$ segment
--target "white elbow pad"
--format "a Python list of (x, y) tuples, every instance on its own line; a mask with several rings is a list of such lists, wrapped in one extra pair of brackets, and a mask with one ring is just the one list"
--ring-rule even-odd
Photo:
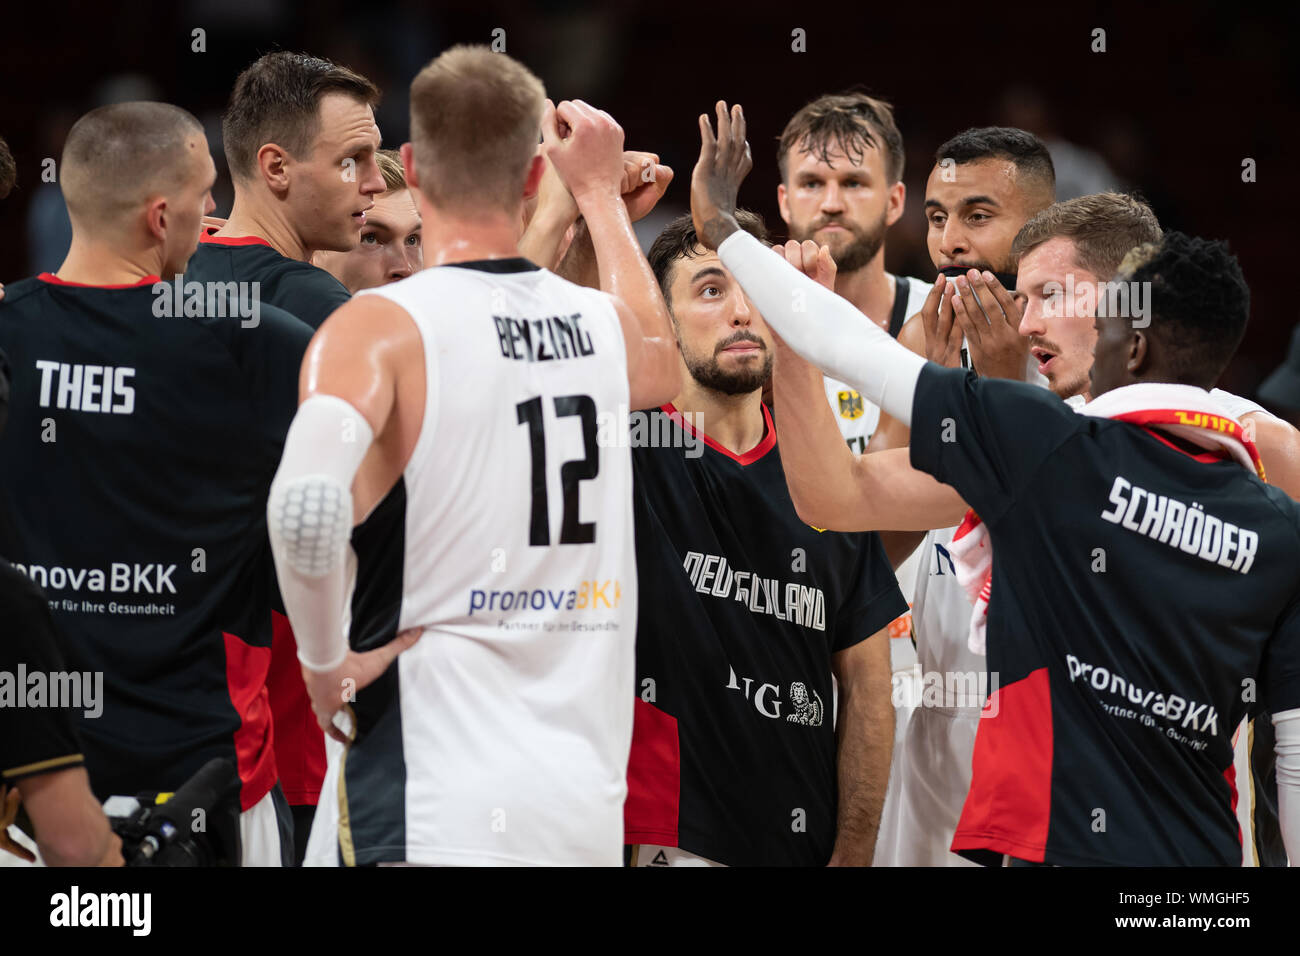
[(373, 439), (373, 432), (363, 416), (348, 402), (335, 396), (314, 395), (301, 405), (288, 432), (281, 464), (270, 490), (267, 509), (268, 529), (285, 607), (295, 631), (300, 661), (312, 669), (325, 670), (338, 664), (346, 653), (342, 635), (343, 605), (346, 599), (345, 557), (353, 521), (352, 482)]
[(271, 488), (268, 504), (268, 530), (290, 567), (305, 577), (316, 578), (326, 575), (340, 563), (353, 524), (351, 484), (373, 439), (373, 432), (363, 416), (345, 400), (332, 395), (314, 395), (301, 405), (290, 427), (281, 464)]
[(277, 540), (290, 567), (303, 576), (311, 578), (323, 577), (335, 568), (342, 559), (352, 524), (352, 500), (350, 489), (332, 474), (316, 473), (275, 483), (268, 505), (268, 523), (273, 540)]

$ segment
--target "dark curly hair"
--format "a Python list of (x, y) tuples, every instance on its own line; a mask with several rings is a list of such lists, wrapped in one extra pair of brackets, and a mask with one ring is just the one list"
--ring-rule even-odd
[(1201, 239), (1178, 232), (1167, 232), (1159, 242), (1144, 244), (1133, 249), (1122, 262), (1116, 278), (1121, 281), (1148, 283), (1147, 301), (1150, 312), (1149, 334), (1158, 341), (1177, 382), (1209, 388), (1218, 380), (1244, 336), (1249, 314), (1249, 289), (1238, 262), (1225, 241)]
[[(671, 312), (670, 289), (674, 263), (684, 258), (694, 258), (702, 254), (702, 248), (695, 230), (690, 213), (679, 216), (668, 224), (653, 242), (647, 257)], [(759, 214), (743, 209), (736, 209), (736, 220), (741, 228), (765, 244), (770, 240), (764, 221)]]

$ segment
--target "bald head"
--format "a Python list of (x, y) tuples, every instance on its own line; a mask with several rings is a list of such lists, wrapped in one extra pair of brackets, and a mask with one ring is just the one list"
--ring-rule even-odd
[(151, 102), (130, 102), (100, 107), (82, 116), (72, 128), (65, 143), (61, 166), (62, 189), (74, 227), (97, 232), (113, 228), (151, 196), (171, 194), (200, 172), (210, 160), (202, 127), (192, 114), (174, 105)]

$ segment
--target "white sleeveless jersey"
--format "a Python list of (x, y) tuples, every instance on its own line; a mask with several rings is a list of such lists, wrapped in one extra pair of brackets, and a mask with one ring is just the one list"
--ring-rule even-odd
[[(387, 561), (401, 581), (400, 611), (378, 636), (353, 596), (352, 647), (378, 645), (407, 628), (424, 627), (424, 635), (379, 682), (356, 695), (357, 736), (344, 755), (334, 746), (321, 803), (332, 802), (313, 834), (314, 862), (356, 863), (622, 865), (622, 817), (633, 712), (636, 587), (626, 353), (619, 321), (610, 300), (517, 258), (431, 268), (369, 292), (390, 299), (411, 314), (423, 342), (427, 380), (424, 420), (414, 451), (395, 492), (404, 500), (398, 527), (386, 533)], [(355, 536), (358, 592), (365, 584), (362, 526)], [(387, 498), (366, 521), (384, 509), (399, 510)]]

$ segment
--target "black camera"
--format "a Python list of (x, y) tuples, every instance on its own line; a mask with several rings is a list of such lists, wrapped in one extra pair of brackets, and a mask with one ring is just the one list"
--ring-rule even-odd
[(212, 759), (173, 793), (143, 792), (133, 797), (112, 797), (103, 805), (111, 827), (122, 843), (122, 856), (127, 866), (182, 867), (239, 866), (241, 862), (238, 795), (240, 782), (234, 766), (227, 758)]

